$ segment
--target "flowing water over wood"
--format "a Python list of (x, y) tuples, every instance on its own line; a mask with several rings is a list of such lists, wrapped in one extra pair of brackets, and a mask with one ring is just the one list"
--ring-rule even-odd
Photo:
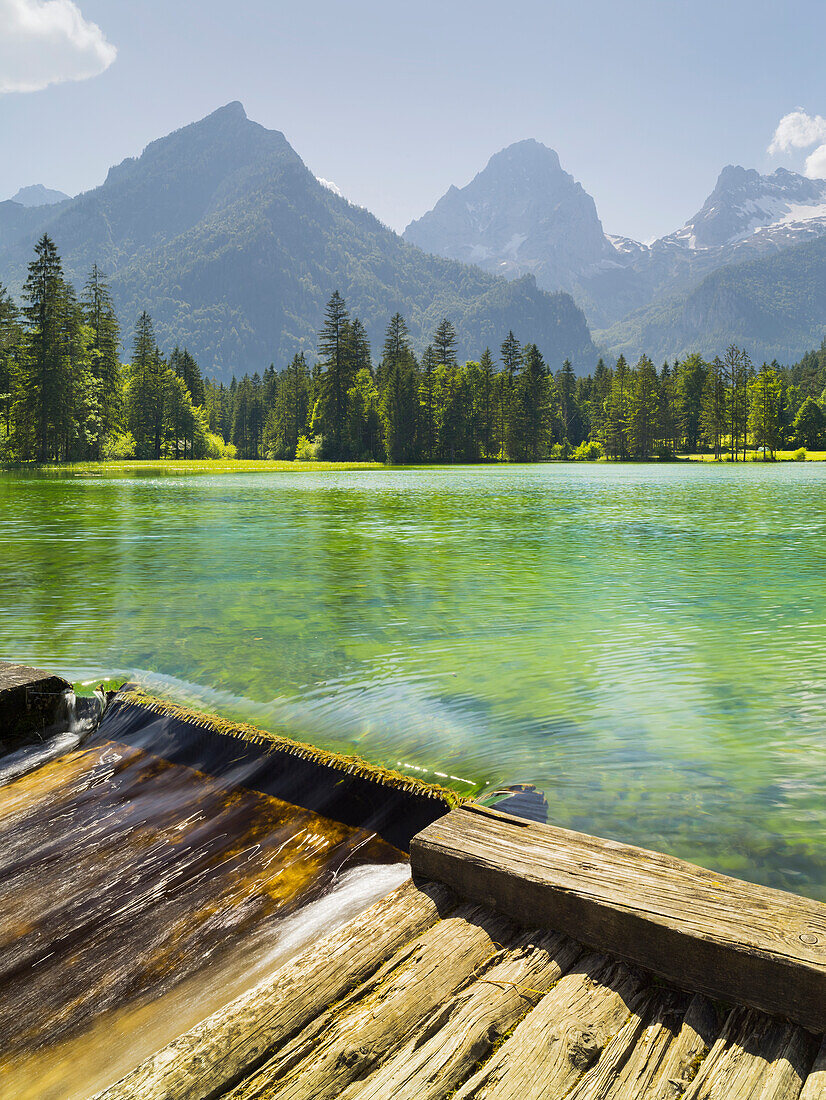
[(118, 742), (104, 741), (71, 752), (0, 787), (0, 1093), (5, 1098), (86, 1097), (245, 988), (310, 937), (321, 934), (397, 884), (407, 872), (400, 852), (376, 837), (243, 787), (228, 788), (206, 775)]

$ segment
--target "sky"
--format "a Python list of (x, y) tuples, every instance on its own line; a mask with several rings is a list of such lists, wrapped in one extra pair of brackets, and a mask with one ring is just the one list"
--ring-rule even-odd
[(826, 19), (824, 0), (779, 3), (750, 0), (513, 0), (315, 0), (311, 3), (275, 0), (0, 0), (0, 200), (35, 182), (74, 194), (102, 183), (109, 166), (140, 152), (148, 142), (238, 99), (250, 118), (283, 133), (310, 168), (397, 231), (430, 208), (451, 184), (464, 186), (498, 149), (530, 136), (557, 150), (564, 167), (593, 195), (606, 232), (647, 240), (673, 231), (700, 208), (723, 166), (732, 162), (767, 172), (779, 166), (826, 177), (826, 79), (823, 66)]

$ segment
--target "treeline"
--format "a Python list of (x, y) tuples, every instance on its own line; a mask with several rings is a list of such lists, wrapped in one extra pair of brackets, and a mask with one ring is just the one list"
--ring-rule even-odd
[(80, 296), (66, 278), (53, 241), (45, 234), (37, 244), (24, 288), (22, 309), (18, 308), (4, 288), (0, 287), (0, 458), (6, 461), (67, 462), (121, 457), (202, 456), (221, 453), (222, 441), (209, 438), (203, 380), (192, 357), (176, 348), (167, 361), (157, 347), (150, 318), (144, 312), (137, 323), (132, 361), (127, 367), (120, 362), (120, 333), (108, 286), (94, 266)]
[(0, 457), (7, 461), (61, 462), (111, 458), (214, 457), (378, 460), (397, 464), (438, 462), (535, 461), (553, 458), (665, 459), (686, 453), (705, 452), (742, 460), (750, 449), (761, 448), (769, 455), (790, 444), (813, 450), (826, 446), (826, 343), (789, 369), (772, 362), (756, 369), (744, 351), (733, 346), (711, 363), (694, 354), (659, 369), (644, 355), (632, 368), (622, 356), (610, 368), (600, 359), (592, 376), (576, 377), (569, 360), (554, 372), (534, 343), (521, 344), (511, 331), (495, 354), (488, 347), (477, 361), (458, 363), (456, 332), (448, 319), (441, 321), (420, 360), (414, 354), (404, 319), (397, 313), (390, 321), (376, 362), (363, 327), (336, 291), (327, 306), (315, 364), (299, 354), (279, 373), (274, 366), (226, 385), (204, 379), (197, 363), (184, 348), (162, 355), (146, 312), (138, 319), (130, 364), (121, 364), (119, 329), (106, 283), (94, 267), (80, 296), (66, 279), (53, 242), (45, 235), (37, 244), (19, 308), (0, 286)]

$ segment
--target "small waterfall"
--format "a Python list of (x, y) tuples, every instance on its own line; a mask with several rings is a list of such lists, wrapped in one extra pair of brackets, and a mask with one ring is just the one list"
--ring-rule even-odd
[(35, 744), (25, 746), (2, 757), (0, 761), (0, 788), (9, 783), (76, 748), (97, 726), (106, 708), (108, 698), (101, 689), (96, 690), (92, 698), (79, 700), (74, 691), (70, 689), (63, 693), (55, 722), (45, 739)]

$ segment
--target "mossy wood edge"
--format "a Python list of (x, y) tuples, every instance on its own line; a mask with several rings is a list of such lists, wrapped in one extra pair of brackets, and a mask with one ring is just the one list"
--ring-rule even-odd
[(248, 724), (233, 722), (211, 713), (199, 711), (149, 694), (138, 688), (129, 687), (121, 690), (116, 697), (118, 702), (139, 706), (155, 714), (177, 719), (224, 736), (234, 737), (268, 750), (283, 752), (343, 773), (376, 782), (396, 790), (440, 801), (449, 809), (457, 808), (467, 802), (467, 798), (452, 790), (435, 784), (428, 784), (405, 774), (370, 763), (358, 757), (336, 753), (266, 731)]
[(411, 841), (411, 866), (414, 876), (443, 883), (466, 899), (488, 906), (523, 923), (539, 924), (570, 935), (588, 945), (642, 967), (683, 988), (787, 1018), (818, 1034), (826, 1030), (826, 905), (807, 898), (734, 879), (657, 852), (515, 818), (467, 803), (425, 828)]

